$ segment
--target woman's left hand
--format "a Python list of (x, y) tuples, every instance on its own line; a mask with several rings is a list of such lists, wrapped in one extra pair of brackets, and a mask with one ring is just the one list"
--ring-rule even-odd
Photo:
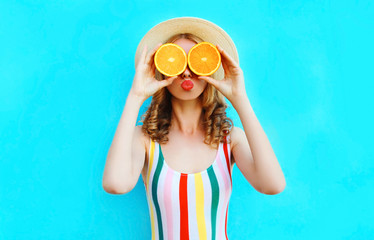
[(218, 90), (232, 103), (238, 100), (239, 102), (242, 97), (247, 97), (245, 87), (243, 72), (239, 65), (232, 57), (228, 55), (226, 51), (222, 49), (218, 44), (217, 47), (221, 55), (221, 60), (222, 66), (224, 70), (224, 78), (221, 80), (217, 80), (208, 76), (198, 76), (198, 78), (206, 81), (214, 86)]

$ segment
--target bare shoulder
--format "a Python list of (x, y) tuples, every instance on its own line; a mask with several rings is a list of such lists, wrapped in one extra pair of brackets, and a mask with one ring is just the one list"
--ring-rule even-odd
[(147, 147), (149, 144), (149, 138), (147, 138), (144, 134), (142, 130), (142, 125), (137, 125), (135, 128), (135, 132), (134, 134), (138, 142), (141, 142), (143, 147), (144, 147), (145, 151), (147, 151)]
[(244, 130), (238, 127), (234, 126), (230, 134), (231, 138), (231, 150), (244, 138), (242, 137), (246, 138)]
[(243, 146), (243, 142), (245, 144), (247, 144), (247, 141), (245, 133), (243, 129), (234, 126), (230, 134), (231, 138), (231, 142), (230, 146), (233, 162), (233, 163), (236, 162), (235, 155), (235, 151), (236, 151), (238, 146)]
[(137, 141), (138, 144), (135, 144), (137, 149), (137, 153), (139, 153), (139, 156), (144, 156), (144, 158), (138, 163), (141, 163), (141, 166), (139, 164), (139, 171), (141, 167), (141, 173), (144, 182), (144, 175), (147, 169), (148, 163), (148, 148), (150, 141), (148, 137), (143, 133), (142, 129), (142, 125), (138, 125), (135, 127), (134, 136), (134, 141)]

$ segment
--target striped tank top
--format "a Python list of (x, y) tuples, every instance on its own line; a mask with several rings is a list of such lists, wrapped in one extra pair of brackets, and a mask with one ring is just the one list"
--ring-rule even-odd
[(232, 190), (231, 165), (230, 143), (220, 143), (214, 162), (206, 169), (197, 173), (180, 173), (170, 168), (164, 160), (160, 144), (151, 139), (148, 153), (149, 155), (148, 169), (145, 178), (145, 187), (149, 209), (152, 235), (152, 240), (161, 240), (165, 239), (170, 240), (207, 240), (209, 239), (228, 240), (227, 233), (227, 228), (228, 206)]

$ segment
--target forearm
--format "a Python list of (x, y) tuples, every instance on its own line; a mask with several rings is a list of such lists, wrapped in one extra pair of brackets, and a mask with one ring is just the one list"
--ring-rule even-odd
[(106, 163), (104, 171), (103, 180), (103, 185), (110, 189), (123, 189), (127, 188), (126, 184), (130, 186), (131, 185), (132, 153), (133, 136), (135, 129), (137, 117), (141, 106), (144, 101), (130, 92), (128, 96), (118, 125), (112, 142), (109, 150), (107, 156)]
[(233, 101), (233, 106), (236, 110), (239, 116), (243, 126), (252, 154), (256, 171), (256, 176), (260, 182), (265, 184), (261, 187), (264, 191), (271, 192), (276, 191), (284, 188), (285, 184), (285, 179), (282, 171), (275, 154), (269, 141), (263, 129), (254, 112), (249, 100), (247, 96), (244, 96), (234, 102)]

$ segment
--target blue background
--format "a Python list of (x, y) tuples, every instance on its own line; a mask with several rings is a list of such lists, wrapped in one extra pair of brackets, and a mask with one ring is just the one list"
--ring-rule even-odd
[[(254, 110), (274, 149), (287, 181), (287, 188), (279, 195), (265, 195), (258, 192), (245, 180), (238, 168), (234, 166), (233, 179), (234, 187), (229, 207), (228, 232), (230, 240), (241, 239), (374, 239), (374, 225), (373, 188), (374, 184), (373, 123), (373, 78), (374, 7), (372, 1), (236, 1), (124, 1), (12, 1), (2, 0), (0, 7), (0, 239), (150, 239), (151, 230), (144, 186), (140, 177), (136, 188), (126, 195), (110, 195), (102, 189), (102, 176), (107, 154), (135, 74), (134, 59), (137, 45), (145, 33), (156, 24), (173, 17), (192, 16), (204, 18), (217, 24), (230, 34), (237, 46), (241, 65), (245, 75), (246, 90)], [(242, 127), (236, 111), (230, 106), (227, 112), (237, 126)], [(142, 114), (151, 99), (142, 106)]]

